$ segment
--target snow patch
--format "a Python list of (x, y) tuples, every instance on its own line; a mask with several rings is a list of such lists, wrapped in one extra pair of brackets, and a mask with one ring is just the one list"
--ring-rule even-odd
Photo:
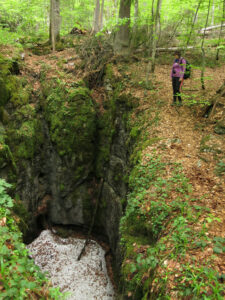
[(86, 250), (80, 261), (76, 261), (84, 244), (85, 240), (69, 237), (71, 238), (62, 238), (54, 234), (49, 230), (45, 230), (40, 235), (40, 236), (27, 246), (36, 265), (40, 267), (42, 271), (47, 271), (53, 286), (59, 286), (62, 292), (71, 292), (67, 299), (70, 300), (114, 300), (114, 293), (112, 284), (108, 276), (105, 259), (105, 252), (100, 245), (94, 241), (90, 241), (86, 248)]

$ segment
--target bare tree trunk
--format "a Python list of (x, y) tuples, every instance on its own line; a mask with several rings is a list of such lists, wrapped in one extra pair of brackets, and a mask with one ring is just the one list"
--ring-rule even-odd
[(104, 8), (104, 0), (102, 0), (101, 6), (100, 17), (100, 29), (104, 28), (103, 27), (103, 22)]
[(199, 9), (202, 2), (202, 0), (199, 0), (198, 5), (196, 9), (194, 17), (190, 31), (187, 41), (186, 45), (186, 49), (188, 48), (189, 44), (193, 31), (194, 27), (196, 23)]
[(130, 16), (131, 0), (120, 0), (120, 4), (119, 19), (123, 23), (119, 25), (119, 29), (116, 33), (114, 41), (114, 52), (118, 54), (125, 55), (129, 55), (130, 53)]
[(151, 61), (150, 58), (147, 66), (146, 79), (146, 87), (150, 89), (152, 88), (152, 81), (149, 79), (150, 71), (153, 75), (155, 68), (155, 58), (156, 52), (157, 40), (160, 29), (160, 12), (161, 8), (162, 0), (157, 0), (157, 6), (155, 14), (154, 11), (154, 0), (152, 2), (152, 25), (150, 37), (151, 41), (151, 45), (149, 49), (149, 57), (151, 54)]
[(155, 59), (156, 51), (157, 41), (160, 30), (160, 12), (161, 8), (162, 0), (158, 0), (157, 2), (157, 6), (155, 18), (154, 30), (153, 37), (152, 54), (152, 58), (151, 56), (152, 61), (151, 68), (151, 72), (154, 73), (155, 67)]
[(219, 53), (220, 49), (219, 48), (221, 40), (222, 33), (223, 23), (225, 20), (225, 0), (223, 2), (223, 10), (222, 14), (221, 25), (220, 29), (219, 38), (217, 46), (216, 60), (219, 60)]
[[(155, 0), (152, 0), (151, 14), (152, 18), (150, 27), (149, 40), (149, 56), (153, 55), (152, 54), (152, 50), (153, 38), (154, 28), (155, 14), (154, 3), (155, 5)], [(150, 72), (150, 67), (149, 70)]]
[(206, 21), (204, 33), (202, 39), (201, 49), (202, 51), (202, 63), (201, 76), (201, 80), (202, 88), (204, 91), (205, 87), (204, 80), (205, 64), (205, 53), (204, 44), (205, 36), (206, 28), (208, 24), (209, 15), (210, 9), (211, 0), (209, 0), (208, 7), (208, 11)]
[(131, 40), (132, 47), (134, 47), (135, 48), (138, 43), (138, 25), (139, 9), (139, 0), (135, 0), (134, 5), (134, 23), (132, 35), (132, 42)]
[(55, 48), (56, 42), (60, 40), (60, 0), (51, 0), (50, 5), (50, 22), (49, 35), (49, 39), (52, 46), (53, 51), (55, 51)]
[(96, 0), (96, 2), (94, 16), (93, 32), (96, 33), (99, 31), (100, 25), (100, 0)]
[(54, 4), (55, 4), (53, 0), (51, 0), (51, 37), (52, 49), (54, 53), (55, 51), (55, 36), (54, 32), (55, 32), (54, 15), (54, 11), (55, 9)]
[(117, 11), (118, 5), (118, 0), (113, 0), (113, 5), (114, 3), (113, 7), (113, 11), (112, 15), (113, 17), (117, 16), (116, 21), (118, 19), (118, 15)]
[(149, 61), (147, 66), (146, 77), (146, 87), (150, 89), (154, 88), (153, 87), (152, 81), (149, 79), (151, 67), (151, 63), (150, 56), (152, 56), (153, 43), (154, 35), (154, 27), (155, 17), (154, 0), (152, 0), (151, 14), (152, 18), (150, 27), (149, 42)]
[(137, 25), (137, 21), (139, 16), (139, 1), (137, 0), (135, 0), (134, 13), (134, 21), (135, 25)]
[(213, 1), (212, 5), (212, 9), (211, 22), (211, 26), (215, 25), (214, 24), (214, 17), (215, 7), (214, 0)]

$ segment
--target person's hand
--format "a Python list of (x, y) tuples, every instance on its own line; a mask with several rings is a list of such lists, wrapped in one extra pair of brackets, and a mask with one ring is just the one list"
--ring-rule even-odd
[(182, 80), (182, 78), (179, 78), (180, 83)]

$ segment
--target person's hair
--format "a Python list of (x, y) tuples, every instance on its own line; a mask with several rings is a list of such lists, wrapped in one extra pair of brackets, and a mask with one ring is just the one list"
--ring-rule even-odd
[(176, 56), (177, 54), (180, 59), (181, 56), (181, 52), (180, 51), (176, 51), (175, 54)]

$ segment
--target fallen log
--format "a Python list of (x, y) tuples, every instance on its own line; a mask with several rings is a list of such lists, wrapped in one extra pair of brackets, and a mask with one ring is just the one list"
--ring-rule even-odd
[[(210, 27), (203, 28), (199, 30), (199, 33), (202, 34), (205, 32), (203, 31), (212, 31), (212, 30), (221, 28), (221, 23), (220, 25), (208, 26)], [(222, 27), (225, 27), (225, 24), (222, 24)]]

